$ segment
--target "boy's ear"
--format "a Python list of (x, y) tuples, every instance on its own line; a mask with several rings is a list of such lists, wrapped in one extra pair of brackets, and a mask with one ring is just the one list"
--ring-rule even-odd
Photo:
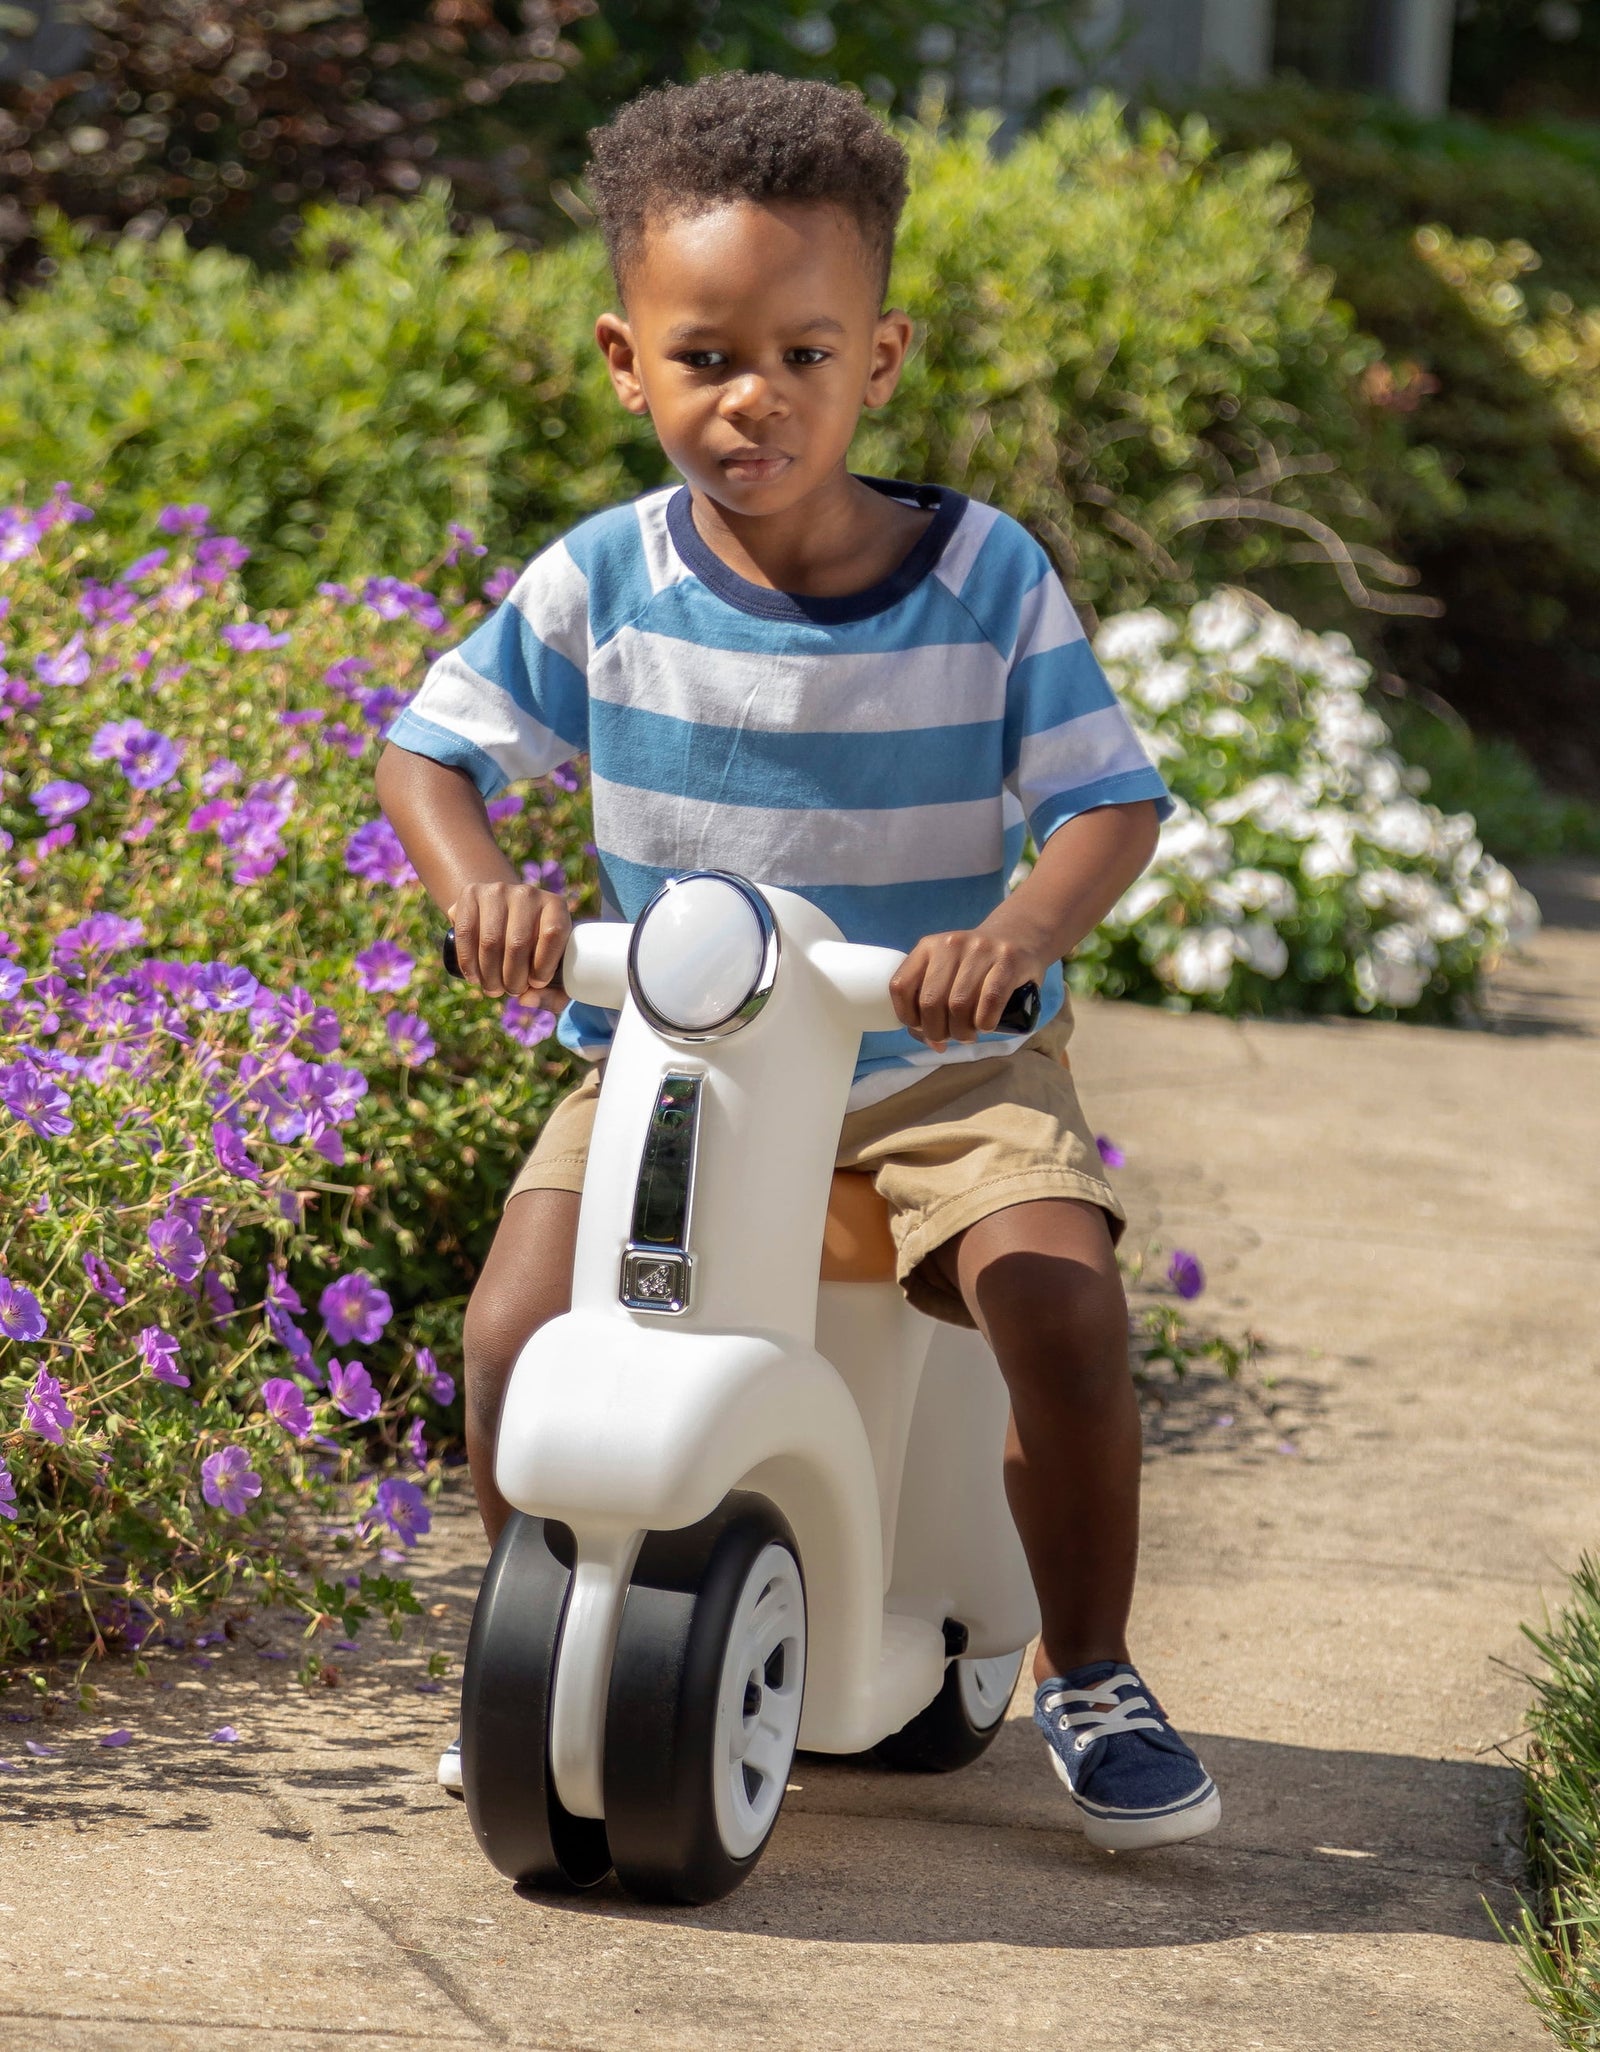
[(600, 316), (596, 323), (595, 338), (605, 358), (613, 387), (620, 401), (628, 411), (641, 416), (648, 415), (649, 405), (638, 370), (636, 349), (630, 326), (617, 314), (608, 312)]
[(891, 398), (897, 386), (914, 338), (913, 322), (903, 311), (891, 308), (879, 318), (876, 328), (864, 403), (867, 408), (881, 407)]

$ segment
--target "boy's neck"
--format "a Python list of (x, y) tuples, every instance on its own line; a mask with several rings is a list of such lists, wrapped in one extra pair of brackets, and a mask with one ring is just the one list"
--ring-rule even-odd
[(842, 466), (796, 504), (780, 513), (756, 516), (738, 514), (691, 486), (694, 524), (702, 540), (727, 567), (752, 584), (801, 596), (841, 598), (869, 589), (897, 569), (934, 516), (896, 500), (856, 479)]

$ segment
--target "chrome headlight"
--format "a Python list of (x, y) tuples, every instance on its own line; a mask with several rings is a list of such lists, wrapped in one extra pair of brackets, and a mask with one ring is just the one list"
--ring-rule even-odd
[(666, 883), (637, 918), (629, 950), (629, 983), (637, 1007), (658, 1031), (677, 1039), (708, 1040), (733, 1032), (756, 1016), (772, 991), (779, 958), (779, 934), (769, 906), (754, 886), (731, 874), (709, 871), (689, 874)]

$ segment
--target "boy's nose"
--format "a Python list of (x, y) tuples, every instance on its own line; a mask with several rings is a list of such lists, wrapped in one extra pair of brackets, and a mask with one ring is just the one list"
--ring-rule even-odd
[(786, 410), (784, 401), (769, 381), (758, 373), (749, 373), (730, 382), (723, 392), (720, 410), (727, 418), (765, 419)]

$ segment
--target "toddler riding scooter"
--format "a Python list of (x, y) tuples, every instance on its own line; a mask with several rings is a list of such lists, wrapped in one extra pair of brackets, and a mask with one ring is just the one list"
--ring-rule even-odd
[[(718, 872), (697, 872), (666, 884), (633, 925), (586, 923), (572, 933), (562, 974), (569, 995), (621, 1013), (597, 1113), (580, 1213), (571, 1309), (530, 1338), (508, 1384), (496, 1451), (496, 1485), (515, 1509), (482, 1583), (465, 1663), (462, 1727), (463, 1788), (474, 1834), (498, 1870), (536, 1888), (587, 1888), (612, 1870), (636, 1897), (703, 1903), (729, 1892), (751, 1871), (775, 1826), (797, 1746), (938, 1772), (977, 1758), (999, 1729), (1039, 1614), (1001, 1483), (1008, 1397), (981, 1338), (913, 1311), (895, 1284), (886, 1218), (868, 1177), (834, 1172), (834, 1153), (862, 1032), (896, 1024), (888, 989), (899, 955), (848, 943), (808, 900)], [(1031, 987), (1014, 998), (1004, 1024), (1026, 1028)]]

